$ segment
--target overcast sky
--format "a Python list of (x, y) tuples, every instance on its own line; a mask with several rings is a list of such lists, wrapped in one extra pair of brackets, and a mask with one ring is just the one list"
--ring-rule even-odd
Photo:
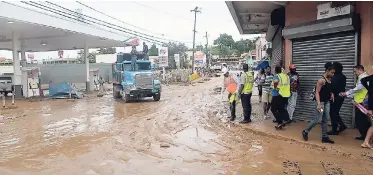
[[(196, 44), (205, 44), (206, 40), (204, 37), (206, 31), (208, 32), (209, 44), (212, 44), (214, 39), (216, 39), (220, 34), (225, 33), (232, 35), (235, 40), (250, 38), (254, 38), (256, 35), (240, 35), (229, 11), (224, 1), (210, 2), (212, 1), (202, 2), (166, 2), (158, 1), (160, 2), (126, 1), (122, 2), (116, 1), (82, 1), (83, 3), (92, 7), (98, 10), (132, 25), (139, 27), (138, 28), (118, 22), (81, 5), (74, 1), (69, 2), (53, 2), (69, 9), (76, 9), (81, 8), (84, 14), (128, 28), (148, 34), (160, 37), (184, 42), (188, 47), (192, 48), (194, 14), (190, 10), (197, 6), (201, 8), (201, 13), (197, 14), (197, 25)], [(34, 53), (35, 59), (39, 60), (58, 57), (57, 51), (55, 52)], [(7, 51), (0, 51), (0, 56), (8, 58), (12, 58), (11, 52)], [(76, 57), (76, 51), (65, 51), (64, 57)], [(28, 6), (19, 2), (12, 2), (24, 6)], [(150, 46), (152, 43), (148, 43)], [(121, 51), (122, 49), (117, 50)]]

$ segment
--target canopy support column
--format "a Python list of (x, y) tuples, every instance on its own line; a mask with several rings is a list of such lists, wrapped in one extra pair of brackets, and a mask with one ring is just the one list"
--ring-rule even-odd
[(88, 59), (89, 51), (88, 46), (86, 43), (84, 49), (84, 54), (86, 69), (86, 91), (91, 91), (90, 80), (90, 74), (89, 61), (89, 57)]
[(15, 97), (20, 98), (18, 97), (22, 97), (22, 91), (21, 93), (22, 87), (22, 83), (21, 76), (22, 76), (20, 64), (19, 53), (20, 47), (21, 45), (19, 39), (19, 33), (15, 31), (12, 31), (12, 44), (13, 62), (13, 68), (14, 70), (13, 81)]

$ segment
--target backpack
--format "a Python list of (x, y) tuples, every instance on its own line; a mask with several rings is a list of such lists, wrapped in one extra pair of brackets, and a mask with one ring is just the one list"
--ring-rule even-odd
[[(316, 88), (317, 84), (313, 89), (312, 92), (311, 92), (309, 97), (310, 101), (315, 101), (316, 99), (315, 95), (316, 93)], [(327, 81), (325, 77), (323, 75), (323, 77), (325, 81), (323, 85), (325, 85), (326, 80)]]

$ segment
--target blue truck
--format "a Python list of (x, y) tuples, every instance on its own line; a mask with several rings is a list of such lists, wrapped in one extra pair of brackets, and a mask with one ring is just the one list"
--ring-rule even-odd
[(153, 97), (154, 101), (159, 101), (161, 97), (161, 85), (160, 81), (155, 78), (155, 74), (152, 72), (151, 63), (149, 60), (143, 59), (146, 58), (144, 54), (140, 53), (135, 56), (127, 53), (117, 54), (117, 61), (113, 65), (113, 98), (122, 98), (127, 103), (131, 102), (132, 100), (136, 100), (140, 98), (149, 97)]

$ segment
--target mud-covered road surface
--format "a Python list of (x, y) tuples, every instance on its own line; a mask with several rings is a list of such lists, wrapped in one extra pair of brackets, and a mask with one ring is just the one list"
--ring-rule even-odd
[(330, 146), (317, 146), (300, 141), (289, 139), (279, 138), (275, 135), (269, 135), (255, 131), (250, 127), (260, 122), (261, 115), (259, 105), (254, 100), (258, 97), (253, 97), (253, 123), (248, 125), (242, 125), (224, 122), (228, 108), (222, 101), (220, 96), (213, 91), (214, 87), (222, 84), (221, 78), (214, 78), (209, 81), (197, 83), (191, 86), (172, 85), (163, 87), (162, 97), (160, 102), (154, 102), (150, 99), (127, 104), (112, 98), (112, 94), (108, 94), (101, 98), (90, 96), (80, 100), (71, 101), (63, 100), (47, 100), (34, 102), (22, 101), (16, 102), (17, 109), (1, 109), (0, 118), (0, 175), (22, 174), (85, 175), (174, 175), (250, 174), (292, 174), (296, 175), (305, 174), (326, 174), (331, 175), (354, 174), (369, 175), (373, 174), (373, 150), (351, 149), (346, 149), (340, 145)]

